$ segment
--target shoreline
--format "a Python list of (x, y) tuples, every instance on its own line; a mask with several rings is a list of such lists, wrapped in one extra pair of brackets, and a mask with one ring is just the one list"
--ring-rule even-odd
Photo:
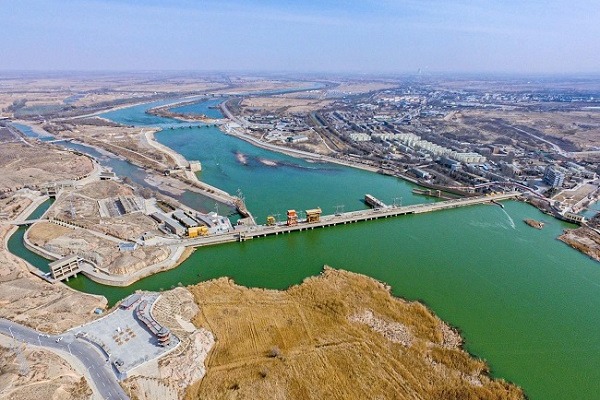
[[(160, 262), (146, 267), (127, 276), (98, 276), (94, 274), (86, 274), (87, 277), (96, 282), (113, 286), (128, 286), (144, 278), (166, 270), (175, 269), (189, 257), (197, 246), (201, 248), (202, 244), (183, 243), (172, 247), (171, 256)], [(218, 126), (223, 133), (245, 141), (257, 147), (287, 155), (296, 158), (315, 160), (321, 162), (326, 162), (377, 173), (381, 169), (371, 166), (348, 162), (327, 156), (315, 154), (300, 150), (292, 149), (266, 143), (258, 139), (239, 131), (240, 128), (235, 128), (228, 123)], [(142, 134), (142, 139), (155, 149), (165, 154), (170, 158), (180, 167), (189, 166), (189, 161), (182, 155), (173, 149), (157, 141), (155, 137), (156, 129), (150, 128)], [(193, 187), (186, 190), (198, 192), (192, 188), (202, 189), (196, 185), (203, 184), (194, 173), (188, 170), (184, 170), (189, 183), (177, 178), (183, 183)], [(226, 196), (234, 197), (218, 188), (206, 185)], [(212, 198), (221, 197), (210, 192), (214, 196), (206, 196)], [(149, 171), (149, 175), (157, 175), (153, 171)], [(406, 180), (409, 182), (418, 185), (416, 181)], [(403, 177), (393, 176), (404, 180)], [(220, 107), (225, 106), (222, 102)]]
[[(299, 159), (307, 159), (335, 164), (363, 170), (377, 173), (379, 168), (355, 162), (342, 160), (329, 156), (316, 154), (304, 151), (272, 144), (264, 142), (247, 134), (239, 132), (229, 132), (235, 130), (235, 128), (228, 127), (226, 120), (234, 122), (232, 118), (226, 117), (215, 120), (224, 122), (216, 125), (224, 134), (236, 137), (260, 148), (283, 154)], [(180, 101), (171, 103), (159, 107), (171, 108), (183, 103), (186, 103), (190, 101)], [(173, 117), (170, 116), (166, 117), (182, 122), (191, 122), (179, 117)], [(161, 146), (167, 147), (171, 151), (176, 152), (172, 149), (159, 143), (153, 137), (153, 140)], [(218, 105), (222, 112), (224, 101)], [(412, 183), (416, 183), (401, 177), (399, 179), (404, 179)], [(200, 121), (192, 121), (195, 122), (202, 122)], [(184, 160), (184, 157), (180, 155)], [(207, 124), (211, 125), (212, 123)]]
[[(157, 150), (172, 158), (178, 166), (184, 173), (186, 180), (177, 179), (177, 177), (172, 177), (178, 180), (183, 184), (193, 186), (187, 190), (192, 192), (199, 193), (207, 197), (220, 202), (226, 205), (235, 207), (237, 201), (237, 197), (215, 186), (209, 184), (198, 179), (197, 175), (189, 169), (189, 161), (182, 155), (171, 148), (157, 141), (154, 135), (162, 130), (151, 130), (143, 133), (143, 135), (148, 144)], [(154, 174), (161, 178), (165, 178), (157, 174)]]

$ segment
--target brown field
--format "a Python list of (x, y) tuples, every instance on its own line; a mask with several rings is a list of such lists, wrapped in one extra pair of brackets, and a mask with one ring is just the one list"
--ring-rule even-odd
[(522, 135), (512, 129), (504, 127), (500, 124), (504, 124), (529, 128), (539, 136), (546, 135), (548, 139), (556, 138), (570, 142), (576, 149), (585, 150), (600, 146), (600, 111), (571, 111), (537, 112), (533, 111), (523, 112), (513, 110), (509, 111), (489, 110), (462, 110), (443, 121), (436, 129), (441, 132), (457, 132), (471, 137), (481, 143), (491, 142), (501, 137), (515, 137), (522, 141), (529, 141), (540, 146), (545, 146), (545, 144)]
[(330, 105), (333, 101), (327, 100), (328, 101), (308, 99), (301, 99), (285, 97), (250, 97), (243, 100), (241, 104), (242, 108), (258, 108), (267, 112), (290, 113), (306, 113), (318, 110)]
[(60, 149), (54, 146), (41, 143), (31, 146), (21, 143), (5, 143), (0, 145), (0, 188), (15, 190), (25, 186), (34, 186), (49, 182), (77, 179), (93, 171), (93, 163), (88, 157), (76, 155), (68, 151)]
[(293, 89), (305, 87), (311, 84), (304, 81), (270, 80), (263, 77), (255, 77), (245, 76), (243, 77), (230, 77), (230, 80), (232, 87), (226, 89), (218, 90), (215, 92), (229, 93), (252, 92), (270, 90)]
[(0, 199), (0, 221), (7, 220), (12, 220), (30, 205), (32, 201), (28, 197), (14, 196), (9, 197)]
[(576, 229), (568, 229), (564, 231), (562, 235), (557, 238), (562, 241), (600, 263), (600, 214), (598, 214), (587, 222), (587, 226), (582, 226)]
[(133, 195), (133, 190), (129, 187), (119, 183), (113, 181), (107, 180), (109, 181), (99, 181), (91, 183), (76, 191), (83, 196), (89, 197), (97, 200), (111, 197), (122, 196), (128, 196)]
[(187, 399), (366, 399), (523, 399), (523, 394), (517, 387), (488, 377), (486, 364), (471, 357), (460, 348), (460, 337), (420, 303), (406, 301), (392, 297), (387, 286), (361, 275), (326, 268), (322, 276), (308, 279), (301, 285), (282, 291), (243, 288), (224, 278), (199, 284), (190, 288), (200, 308), (194, 323), (215, 333), (216, 343), (207, 360), (207, 374), (203, 379), (190, 387), (185, 395)]

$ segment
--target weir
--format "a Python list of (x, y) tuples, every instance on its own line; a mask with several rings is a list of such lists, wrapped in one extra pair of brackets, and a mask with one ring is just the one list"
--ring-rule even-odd
[(520, 192), (508, 192), (510, 193), (495, 194), (483, 196), (463, 198), (431, 203), (402, 206), (388, 206), (384, 208), (378, 208), (367, 210), (362, 210), (323, 216), (316, 221), (310, 222), (306, 220), (300, 221), (296, 224), (255, 225), (239, 228), (236, 232), (215, 236), (194, 239), (185, 241), (183, 245), (194, 247), (212, 245), (236, 241), (244, 241), (258, 237), (263, 237), (323, 227), (387, 218), (410, 214), (418, 214), (493, 202), (519, 197)]

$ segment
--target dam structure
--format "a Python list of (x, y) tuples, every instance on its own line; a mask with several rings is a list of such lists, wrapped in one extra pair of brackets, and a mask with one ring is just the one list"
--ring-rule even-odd
[[(401, 206), (387, 206), (383, 208), (376, 208), (335, 214), (308, 218), (299, 220), (288, 215), (288, 221), (273, 224), (261, 225), (251, 225), (237, 226), (234, 232), (186, 240), (182, 243), (186, 246), (198, 247), (236, 241), (244, 241), (260, 237), (289, 233), (295, 231), (302, 231), (322, 227), (341, 225), (384, 218), (388, 218), (412, 214), (419, 214), (461, 207), (488, 203), (493, 204), (497, 201), (513, 199), (521, 195), (521, 192), (510, 192), (448, 200), (439, 202)], [(312, 212), (316, 210), (306, 210)]]

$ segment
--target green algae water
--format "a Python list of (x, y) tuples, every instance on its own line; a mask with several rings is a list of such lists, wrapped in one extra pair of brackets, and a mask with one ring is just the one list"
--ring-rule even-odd
[[(30, 264), (44, 272), (51, 272), (48, 263), (50, 261), (25, 248), (23, 240), (25, 233), (28, 228), (27, 226), (20, 226), (9, 238), (7, 242), (8, 249), (15, 255), (23, 259), (27, 260)], [(41, 218), (54, 202), (54, 199), (50, 198), (37, 207), (27, 218), (32, 220)]]
[[(574, 227), (556, 220), (523, 203), (507, 200), (504, 209), (494, 205), (483, 205), (312, 230), (199, 249), (178, 268), (146, 278), (127, 288), (105, 287), (80, 277), (69, 282), (70, 286), (83, 291), (105, 295), (113, 303), (138, 289), (160, 290), (226, 276), (245, 286), (284, 289), (320, 272), (324, 264), (364, 274), (388, 283), (395, 295), (412, 300), (421, 300), (443, 319), (461, 330), (468, 351), (489, 363), (493, 375), (521, 385), (530, 399), (597, 399), (600, 388), (600, 264), (556, 240), (562, 229)], [(404, 204), (426, 201), (410, 193), (412, 186), (396, 179), (343, 167), (309, 163), (255, 148), (212, 128), (190, 128), (176, 127), (157, 134), (157, 139), (188, 157), (203, 162), (201, 179), (230, 191), (241, 189), (258, 220), (270, 213), (321, 206), (326, 213), (331, 213), (335, 205), (344, 204), (346, 211), (365, 207), (360, 201), (367, 191), (387, 202), (400, 196)], [(145, 121), (144, 106), (111, 113), (114, 120)], [(533, 229), (522, 222), (527, 217), (545, 222), (544, 230)], [(157, 124), (173, 124), (172, 120), (158, 119)], [(237, 153), (245, 154), (246, 163), (240, 162)], [(265, 163), (264, 158), (276, 163)]]

